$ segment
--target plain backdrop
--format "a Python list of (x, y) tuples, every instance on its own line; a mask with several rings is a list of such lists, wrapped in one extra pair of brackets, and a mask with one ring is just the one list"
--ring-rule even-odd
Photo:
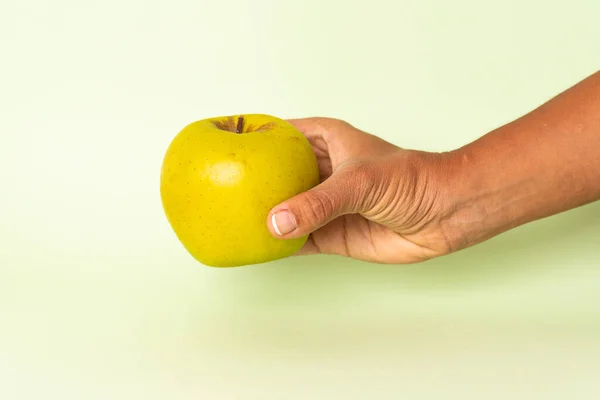
[(404, 147), (436, 151), (459, 147), (532, 109), (600, 68), (600, 3), (596, 0), (545, 1), (341, 0), (209, 0), (150, 1), (0, 0), (0, 399), (18, 399), (412, 399), (431, 398), (592, 399), (600, 393), (600, 204), (594, 204), (519, 228), (466, 251), (414, 266), (381, 266), (324, 256), (290, 259), (259, 266), (222, 270), (199, 265), (185, 252), (167, 224), (159, 198), (159, 173), (163, 154), (174, 135), (190, 121), (221, 115), (257, 112), (288, 118), (320, 115), (340, 118)]

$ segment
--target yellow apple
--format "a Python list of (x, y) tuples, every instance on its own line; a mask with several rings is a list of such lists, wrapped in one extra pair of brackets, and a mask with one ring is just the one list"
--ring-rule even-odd
[(267, 216), (272, 207), (297, 194), (309, 190), (320, 182), (316, 157), (309, 142), (300, 131), (286, 121), (276, 117), (260, 114), (249, 114), (211, 118), (194, 122), (186, 126), (174, 137), (165, 154), (161, 170), (160, 189), (162, 204), (169, 223), (180, 242), (191, 255), (202, 264), (213, 267), (231, 267), (263, 263), (291, 256), (303, 246), (308, 237), (284, 240), (273, 237), (267, 228)]

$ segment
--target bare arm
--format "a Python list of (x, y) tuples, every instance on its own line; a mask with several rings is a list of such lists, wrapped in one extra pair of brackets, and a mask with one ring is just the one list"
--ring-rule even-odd
[(578, 207), (600, 199), (600, 72), (597, 72), (526, 115), (451, 153), (448, 184), (453, 201), (449, 215), (443, 224), (445, 233), (454, 250), (472, 245), (520, 225)]
[(268, 219), (269, 228), (273, 235), (283, 240), (311, 234), (301, 254), (324, 253), (341, 255), (369, 261), (400, 264), (417, 262), (444, 255), (473, 245), (521, 225), (571, 209), (600, 199), (600, 71), (557, 96), (528, 114), (487, 134), (462, 148), (442, 154), (403, 149), (341, 121), (325, 118), (296, 119), (292, 121), (310, 140), (318, 158), (323, 182), (314, 188), (285, 201), (272, 209)]

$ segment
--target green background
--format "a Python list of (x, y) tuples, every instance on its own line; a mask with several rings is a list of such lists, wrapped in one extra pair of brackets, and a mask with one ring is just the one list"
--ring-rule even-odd
[(161, 207), (158, 188), (161, 159), (172, 137), (189, 121), (220, 115), (259, 112), (283, 117), (328, 116), (341, 118), (404, 147), (437, 151), (458, 147), (519, 116), (597, 70), (600, 65), (600, 1), (542, 1), (408, 0), (394, 1), (152, 1), (0, 1), (0, 398), (5, 399), (183, 399), (229, 399), (570, 398), (596, 398), (600, 390), (600, 204), (594, 204), (522, 227), (466, 251), (414, 266), (381, 266), (324, 256), (291, 259), (259, 266), (222, 270), (200, 266), (184, 251), (168, 225)]

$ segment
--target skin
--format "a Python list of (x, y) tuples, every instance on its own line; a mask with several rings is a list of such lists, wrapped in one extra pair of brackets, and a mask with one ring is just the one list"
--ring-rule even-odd
[[(442, 153), (432, 153), (403, 149), (339, 120), (328, 118), (307, 118), (290, 120), (309, 140), (317, 156), (322, 183), (314, 188), (288, 199), (272, 209), (267, 219), (267, 224), (272, 235), (285, 241), (310, 233), (308, 241), (298, 254), (334, 254), (377, 263), (403, 264), (421, 262), (472, 246), (519, 226), (600, 200), (600, 70), (558, 95), (536, 109), (458, 149)], [(291, 225), (290, 232), (280, 235), (275, 231), (272, 220), (283, 216)]]

